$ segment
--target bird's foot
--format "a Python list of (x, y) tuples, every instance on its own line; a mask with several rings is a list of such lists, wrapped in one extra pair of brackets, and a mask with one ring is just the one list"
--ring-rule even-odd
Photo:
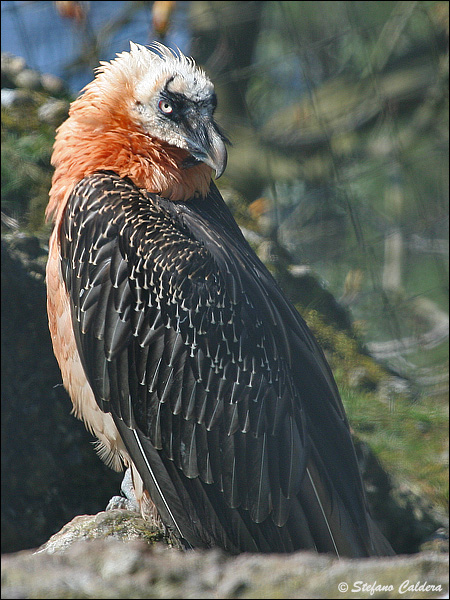
[(132, 481), (131, 470), (129, 467), (125, 473), (121, 486), (121, 491), (123, 495), (119, 496), (113, 496), (108, 503), (106, 507), (106, 511), (117, 509), (128, 510), (134, 512), (140, 513), (140, 508), (136, 498)]

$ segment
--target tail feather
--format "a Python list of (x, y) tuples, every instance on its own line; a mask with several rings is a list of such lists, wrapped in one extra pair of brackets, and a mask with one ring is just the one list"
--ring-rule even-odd
[(223, 492), (215, 485), (203, 482), (199, 477), (187, 478), (174, 462), (155, 449), (149, 440), (138, 430), (131, 430), (119, 418), (116, 423), (127, 447), (133, 456), (144, 483), (164, 522), (186, 548), (206, 548), (218, 545), (231, 553), (246, 552), (291, 552), (302, 549), (331, 553), (340, 556), (351, 556), (388, 555), (393, 553), (388, 543), (368, 516), (370, 536), (363, 536), (336, 494), (330, 502), (328, 487), (324, 484), (314, 463), (310, 460), (298, 495), (290, 501), (289, 517), (280, 528), (270, 516), (258, 524), (251, 517), (251, 511), (240, 506), (232, 508), (225, 500)]

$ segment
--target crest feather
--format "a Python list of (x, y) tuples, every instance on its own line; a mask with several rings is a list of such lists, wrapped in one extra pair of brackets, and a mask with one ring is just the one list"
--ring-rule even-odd
[(204, 71), (198, 67), (193, 59), (183, 54), (179, 48), (175, 50), (167, 47), (159, 42), (153, 42), (148, 47), (130, 41), (130, 51), (125, 51), (117, 54), (115, 59), (109, 62), (101, 61), (99, 66), (96, 70), (96, 78), (88, 85), (86, 89), (96, 83), (108, 82), (113, 85), (121, 84), (136, 85), (144, 78), (158, 81), (162, 76), (180, 73), (188, 77), (195, 76), (208, 82), (210, 82)]

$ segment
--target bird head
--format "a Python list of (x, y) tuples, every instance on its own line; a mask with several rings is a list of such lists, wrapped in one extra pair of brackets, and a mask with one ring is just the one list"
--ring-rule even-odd
[(214, 170), (218, 178), (225, 170), (227, 159), (226, 145), (228, 141), (213, 118), (217, 102), (214, 86), (204, 71), (195, 64), (194, 60), (157, 42), (146, 47), (130, 42), (130, 51), (121, 53), (110, 63), (102, 62), (95, 81), (95, 86), (107, 95), (116, 94), (117, 100), (109, 103), (110, 109), (115, 106), (118, 111), (125, 110), (134, 122), (135, 126), (147, 134), (169, 145), (186, 151), (187, 155), (181, 166), (186, 169), (203, 162)]
[(95, 77), (71, 105), (68, 119), (58, 128), (51, 162), (55, 168), (47, 214), (60, 218), (72, 187), (84, 177), (101, 170), (112, 170), (122, 177), (128, 177), (139, 187), (174, 201), (187, 201), (197, 194), (204, 195), (209, 191), (212, 169), (219, 178), (225, 169), (227, 160), (226, 145), (228, 141), (213, 118), (217, 102), (213, 85), (202, 69), (190, 58), (159, 43), (146, 47), (130, 42), (130, 51), (121, 53), (112, 61), (100, 63)]
[(213, 85), (204, 72), (196, 66), (193, 60), (160, 44), (154, 43), (149, 49), (132, 43), (130, 56), (148, 62), (149, 68), (135, 87), (133, 110), (139, 123), (145, 131), (169, 144), (187, 151), (190, 156), (183, 163), (184, 169), (203, 161), (215, 170), (217, 179), (225, 170), (227, 159), (226, 145), (228, 141), (213, 118), (217, 102)]

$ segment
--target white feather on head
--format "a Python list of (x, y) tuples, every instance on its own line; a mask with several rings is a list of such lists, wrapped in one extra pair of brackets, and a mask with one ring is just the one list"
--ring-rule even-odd
[(148, 102), (155, 92), (160, 90), (168, 80), (172, 78), (171, 86), (174, 91), (184, 94), (192, 101), (199, 101), (203, 100), (213, 93), (214, 87), (202, 68), (198, 67), (193, 59), (184, 55), (179, 49), (175, 50), (169, 48), (158, 42), (154, 42), (147, 47), (130, 41), (130, 51), (117, 54), (115, 59), (109, 62), (101, 61), (96, 71), (96, 78), (85, 87), (83, 91), (93, 91), (95, 87), (103, 94), (119, 102), (131, 95), (134, 100), (144, 103)]

